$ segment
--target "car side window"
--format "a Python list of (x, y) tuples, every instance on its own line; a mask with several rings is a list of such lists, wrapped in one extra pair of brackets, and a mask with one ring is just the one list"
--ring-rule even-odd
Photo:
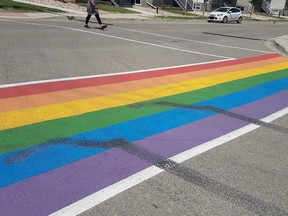
[(241, 11), (237, 10), (239, 9), (233, 8), (231, 10), (232, 13), (239, 13)]

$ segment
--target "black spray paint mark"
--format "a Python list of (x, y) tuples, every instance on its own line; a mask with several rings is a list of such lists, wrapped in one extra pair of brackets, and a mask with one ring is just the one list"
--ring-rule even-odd
[(27, 158), (31, 156), (36, 152), (34, 151), (38, 151), (34, 148), (33, 149), (29, 149), (21, 151), (8, 157), (4, 159), (5, 162), (9, 164), (14, 164), (24, 162), (26, 159)]
[(215, 180), (199, 172), (187, 167), (181, 165), (172, 160), (166, 158), (162, 156), (127, 141), (123, 139), (118, 139), (113, 141), (114, 143), (117, 142), (120, 147), (120, 149), (148, 162), (152, 165), (154, 165), (186, 181), (187, 182), (202, 188), (209, 192), (226, 200), (232, 203), (242, 207), (246, 209), (255, 214), (264, 216), (265, 215), (269, 216), (274, 215), (288, 216), (288, 212), (278, 207), (243, 192), (221, 182)]
[[(250, 123), (268, 128), (279, 132), (287, 134), (288, 132), (288, 128), (283, 127), (270, 123), (269, 123), (256, 119), (243, 115), (222, 109), (212, 106), (205, 106), (189, 105), (176, 103), (172, 102), (160, 101), (161, 102), (134, 104), (129, 107), (136, 108), (140, 108), (148, 106), (167, 106), (187, 109), (198, 110), (210, 111), (221, 114), (240, 120)], [(111, 148), (119, 146), (117, 143), (117, 139), (113, 141), (101, 141), (77, 140), (69, 138), (60, 139), (47, 143), (49, 144), (43, 144), (36, 147), (18, 152), (15, 154), (6, 158), (5, 161), (10, 164), (23, 162), (24, 161), (31, 156), (36, 152), (49, 147), (49, 146), (61, 144), (63, 145), (79, 147), (98, 148)]]
[[(120, 138), (109, 141), (96, 141), (86, 140), (86, 141), (67, 138), (65, 139), (58, 140), (51, 144), (29, 151), (30, 150), (21, 151), (14, 156), (14, 162), (20, 162), (19, 157), (23, 159), (29, 157), (38, 150), (38, 151), (43, 148), (47, 148), (52, 145), (65, 144), (65, 143), (70, 146), (76, 146), (88, 148), (118, 148), (124, 151), (164, 170), (184, 180), (189, 183), (205, 189), (205, 190), (230, 202), (246, 209), (255, 214), (265, 216), (265, 215), (269, 216), (274, 215), (288, 216), (288, 213), (284, 210), (278, 207), (243, 192), (221, 182), (215, 180), (197, 171), (179, 164), (174, 161), (150, 151), (142, 147), (136, 145), (124, 139)], [(7, 163), (13, 161), (12, 157), (6, 159)]]
[(211, 35), (218, 36), (227, 37), (241, 39), (249, 40), (260, 41), (267, 41), (266, 39), (256, 38), (247, 37), (232, 35), (223, 34), (208, 32), (203, 32), (201, 33)]
[(196, 110), (201, 110), (212, 111), (221, 114), (240, 120), (250, 123), (268, 128), (279, 132), (287, 134), (288, 132), (288, 128), (283, 127), (270, 123), (269, 123), (256, 119), (240, 114), (229, 111), (219, 108), (212, 106), (204, 106), (190, 105), (182, 104), (171, 102), (160, 101), (160, 102), (138, 104), (136, 104), (131, 105), (130, 107), (137, 108), (141, 108), (147, 106), (167, 106), (181, 108)]
[(109, 148), (121, 147), (118, 145), (122, 145), (125, 143), (117, 141), (120, 139), (116, 139), (109, 141), (99, 141), (83, 140), (79, 140), (71, 138), (63, 138), (46, 143), (23, 150), (19, 151), (12, 155), (4, 159), (5, 162), (9, 164), (15, 164), (23, 162), (38, 152), (49, 148), (53, 146), (62, 145), (74, 147), (95, 148)]
[[(244, 208), (258, 215), (268, 215), (266, 216), (275, 215), (288, 216), (288, 212), (272, 204), (265, 202), (259, 198), (252, 196), (223, 183), (215, 180), (197, 171), (179, 164), (174, 161), (150, 151), (142, 147), (136, 145), (126, 140), (121, 138), (108, 141), (78, 140), (69, 138), (65, 138), (50, 142), (28, 150), (21, 151), (12, 156), (8, 157), (5, 161), (8, 163), (18, 163), (22, 162), (33, 155), (35, 153), (45, 148), (48, 148), (53, 145), (64, 145), (88, 148), (118, 148), (124, 151), (164, 170), (186, 181), (187, 182), (202, 188), (209, 192), (226, 200), (236, 205)], [(137, 104), (132, 106), (135, 108), (140, 108), (144, 106), (158, 105), (163, 106), (168, 106), (184, 108), (188, 109), (205, 110), (213, 111), (219, 113), (235, 118), (282, 132), (287, 133), (287, 128), (284, 128), (255, 119), (211, 106), (200, 106), (186, 105), (168, 102), (158, 102), (150, 104)]]

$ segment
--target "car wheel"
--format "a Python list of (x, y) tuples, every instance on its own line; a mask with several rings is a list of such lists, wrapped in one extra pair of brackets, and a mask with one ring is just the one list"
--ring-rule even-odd
[(211, 23), (212, 21), (211, 20), (207, 20), (207, 22)]
[(227, 23), (228, 22), (228, 18), (225, 16), (222, 21), (223, 23)]
[(242, 17), (239, 17), (237, 21), (237, 23), (241, 24), (242, 22)]

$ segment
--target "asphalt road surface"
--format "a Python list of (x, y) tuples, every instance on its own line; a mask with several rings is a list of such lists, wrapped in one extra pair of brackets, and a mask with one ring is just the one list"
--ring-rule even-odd
[[(104, 31), (98, 29), (83, 29), (83, 18), (71, 21), (66, 18), (61, 19), (21, 20), (5, 21), (1, 20), (1, 73), (1, 84), (5, 84), (29, 81), (53, 79), (89, 75), (124, 72), (181, 65), (237, 58), (261, 55), (272, 51), (264, 45), (271, 39), (287, 34), (287, 23), (266, 23), (252, 22), (248, 24), (231, 24), (225, 25), (216, 23), (212, 24), (204, 21), (193, 22), (159, 21), (125, 21), (107, 20), (108, 28)], [(99, 25), (94, 23), (95, 28)]]
[[(17, 211), (27, 215), (44, 215), (56, 212), (55, 215), (160, 215), (242, 215), (288, 215), (288, 188), (287, 181), (288, 149), (287, 142), (288, 123), (287, 106), (285, 100), (280, 101), (269, 97), (278, 94), (287, 99), (287, 66), (284, 70), (281, 82), (263, 86), (263, 94), (273, 89), (273, 94), (263, 97), (263, 101), (254, 107), (254, 98), (251, 103), (245, 102), (241, 103), (242, 108), (226, 109), (210, 105), (206, 110), (218, 113), (218, 127), (208, 121), (203, 127), (196, 127), (191, 131), (191, 135), (198, 135), (193, 142), (204, 142), (210, 131), (216, 130), (224, 133), (216, 139), (208, 138), (206, 142), (213, 142), (212, 147), (205, 147), (198, 149), (187, 157), (165, 157), (165, 148), (152, 151), (123, 139), (115, 141), (122, 153), (147, 162), (149, 167), (134, 173), (122, 181), (113, 182), (95, 197), (87, 195), (80, 203), (68, 200), (74, 193), (67, 182), (63, 181), (53, 193), (67, 201), (61, 208), (54, 208), (47, 198), (45, 210), (36, 200), (31, 199), (33, 191), (26, 191), (29, 206), (34, 206), (36, 210), (27, 209), (19, 196), (13, 186), (31, 185), (35, 174), (19, 180), (13, 180), (13, 173), (27, 173), (37, 170), (36, 166), (12, 168), (11, 161), (16, 164), (40, 151), (38, 159), (39, 163), (44, 156), (40, 154), (56, 144), (45, 143), (37, 148), (20, 151), (4, 157), (6, 153), (2, 152), (1, 164), (5, 174), (10, 173), (7, 178), (0, 188), (2, 198), (0, 202), (1, 209), (6, 208), (4, 215), (18, 215)], [(105, 20), (109, 27), (103, 31), (97, 28), (97, 23), (91, 24), (92, 28), (88, 29), (83, 27), (83, 17), (72, 20), (63, 17), (44, 19), (0, 19), (1, 56), (0, 69), (0, 79), (1, 89), (36, 83), (44, 83), (57, 80), (76, 79), (113, 74), (129, 74), (136, 71), (142, 71), (160, 68), (165, 71), (170, 68), (193, 65), (257, 58), (263, 56), (274, 55), (269, 45), (271, 39), (287, 34), (287, 23), (244, 22), (240, 25), (235, 23), (228, 24), (206, 23), (206, 21), (151, 21)], [(35, 189), (44, 198), (49, 193), (39, 189), (43, 182), (48, 185), (50, 180), (45, 177), (47, 171), (40, 171), (36, 174), (43, 178), (34, 182), (31, 190)], [(181, 108), (199, 110), (204, 106), (188, 106), (178, 103), (161, 102), (158, 106), (176, 106)], [(185, 134), (166, 139), (167, 144), (185, 142)], [(2, 119), (2, 132), (14, 137), (13, 127), (8, 128), (5, 122), (11, 119)], [(230, 125), (229, 121), (236, 120), (246, 124), (228, 132)], [(37, 131), (29, 130), (27, 140), (38, 136)], [(106, 144), (112, 148), (116, 143), (105, 141), (96, 144), (101, 147)], [(254, 68), (260, 68), (266, 61), (255, 61)], [(103, 181), (110, 182), (109, 168)], [(259, 115), (253, 116), (249, 105), (253, 106), (253, 114), (259, 110)], [(21, 121), (16, 123), (10, 122), (21, 129)], [(77, 143), (82, 147), (92, 143)], [(167, 121), (161, 122), (163, 126), (171, 124)], [(101, 166), (102, 161), (99, 160), (94, 166)], [(151, 143), (163, 142), (154, 138)], [(122, 162), (115, 156), (115, 164)], [(238, 101), (244, 100), (244, 96), (239, 95)], [(125, 173), (125, 168), (114, 172)], [(143, 131), (148, 130), (140, 125), (139, 130)], [(84, 182), (90, 176), (81, 176)], [(65, 160), (64, 152), (59, 160)], [(5, 143), (0, 143), (2, 147), (8, 148)], [(2, 104), (7, 102), (3, 95)], [(80, 175), (75, 168), (74, 175)], [(86, 184), (78, 186), (85, 189)], [(243, 69), (239, 63), (239, 72)], [(4, 203), (4, 199), (8, 200), (9, 204)], [(15, 192), (15, 198), (10, 194)]]

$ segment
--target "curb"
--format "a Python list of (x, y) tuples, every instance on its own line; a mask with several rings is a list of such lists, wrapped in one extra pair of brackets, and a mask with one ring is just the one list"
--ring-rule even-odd
[(288, 52), (285, 48), (285, 47), (282, 46), (274, 40), (273, 39), (273, 43), (272, 41), (274, 47), (279, 53), (283, 55), (288, 56)]
[(288, 35), (287, 35), (276, 38), (272, 39), (271, 39), (265, 42), (265, 46), (266, 46), (270, 49), (282, 55), (287, 56), (288, 56)]
[(281, 36), (283, 37), (276, 38), (272, 40), (272, 42), (274, 46), (277, 50), (280, 53), (286, 56), (288, 56), (288, 39), (286, 39), (284, 38), (288, 36)]

